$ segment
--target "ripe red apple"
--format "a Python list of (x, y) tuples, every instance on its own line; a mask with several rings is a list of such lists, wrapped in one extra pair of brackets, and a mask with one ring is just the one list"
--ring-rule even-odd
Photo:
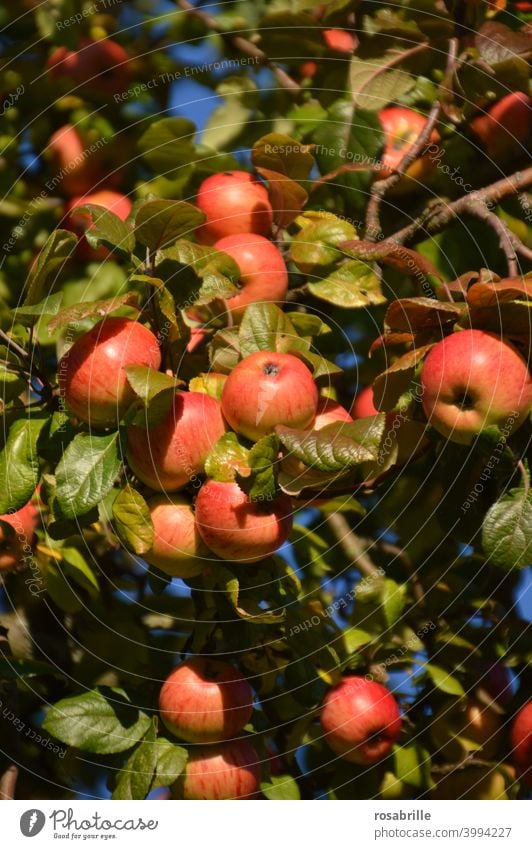
[[(119, 217), (124, 222), (132, 210), (132, 201), (121, 193), (106, 189), (97, 191), (73, 198), (68, 204), (66, 208), (68, 215), (64, 226), (74, 232), (81, 237), (92, 224), (88, 214), (77, 209), (80, 207), (90, 204), (101, 206)], [(104, 245), (96, 249), (91, 248), (85, 239), (81, 238), (78, 247), (78, 251), (81, 258), (87, 260), (104, 260), (111, 254)]]
[(307, 428), (315, 418), (318, 400), (318, 391), (311, 372), (303, 362), (293, 355), (261, 350), (246, 357), (236, 365), (225, 383), (222, 395), (222, 411), (233, 430), (252, 440), (257, 440), (266, 435), (274, 432), (276, 425), (284, 425), (296, 428)]
[(163, 421), (148, 429), (131, 425), (127, 430), (128, 451), (127, 458), (132, 471), (143, 483), (158, 491), (175, 491), (190, 483), (199, 484), (197, 474), (203, 472), (205, 460), (217, 441), (225, 432), (225, 424), (222, 417), (220, 405), (215, 399), (205, 393), (180, 391), (176, 395), (171, 408)]
[(306, 78), (311, 79), (316, 75), (318, 68), (318, 64), (314, 61), (310, 60), (303, 63), (302, 64), (299, 69), (299, 75), (302, 80)]
[(322, 32), (323, 39), (327, 47), (332, 50), (343, 53), (352, 53), (355, 44), (355, 40), (351, 32), (341, 29), (327, 29)]
[(523, 92), (516, 91), (507, 95), (490, 107), (488, 113), (477, 116), (471, 122), (471, 128), (483, 144), (490, 158), (496, 158), (505, 153), (521, 148), (532, 133), (532, 99)]
[(188, 743), (217, 743), (237, 736), (249, 721), (253, 710), (253, 692), (248, 682), (236, 668), (228, 663), (205, 657), (195, 657), (177, 666), (166, 679), (161, 689), (159, 699), (159, 709), (163, 722), (170, 732)]
[[(427, 120), (425, 116), (411, 109), (404, 107), (392, 106), (379, 111), (379, 119), (384, 131), (384, 148), (380, 158), (382, 166), (377, 178), (382, 179), (391, 175), (407, 152), (413, 145), (424, 128)], [(405, 176), (420, 183), (428, 178), (434, 167), (434, 163), (427, 154), (416, 159), (408, 168)], [(437, 132), (433, 131), (429, 140), (434, 143), (440, 138)]]
[(363, 388), (357, 395), (352, 406), (351, 411), (353, 419), (358, 419), (377, 415), (380, 412), (375, 408), (373, 400), (373, 386), (370, 385)]
[(208, 548), (223, 559), (244, 563), (253, 563), (273, 554), (287, 539), (292, 529), (292, 502), (285, 494), (271, 501), (255, 501), (250, 499), (236, 483), (209, 480), (201, 487), (196, 500), (196, 521), (198, 529)]
[(241, 273), (240, 282), (243, 287), (241, 292), (227, 301), (227, 305), (233, 317), (241, 317), (249, 304), (259, 301), (280, 302), (285, 299), (288, 286), (288, 273), (283, 257), (274, 244), (262, 236), (250, 233), (239, 233), (222, 238), (215, 243), (214, 247), (232, 257), (239, 267)]
[(13, 529), (13, 534), (6, 532), (0, 525), (0, 573), (9, 571), (15, 567), (26, 555), (31, 556), (34, 537), (39, 521), (39, 512), (36, 506), (30, 501), (17, 511), (11, 513), (0, 515), (0, 520), (10, 525)]
[(529, 700), (517, 713), (512, 723), (510, 734), (510, 738), (512, 749), (512, 757), (515, 764), (521, 774), (521, 777), (528, 786), (532, 787), (532, 700)]
[(172, 577), (189, 578), (201, 574), (205, 564), (203, 558), (208, 558), (210, 553), (200, 537), (196, 527), (194, 512), (189, 502), (183, 497), (176, 495), (171, 497), (163, 494), (152, 497), (148, 502), (154, 530), (154, 542), (150, 551), (142, 556), (146, 561)]
[(444, 436), (457, 443), (468, 444), (482, 429), (492, 425), (499, 425), (508, 433), (517, 429), (527, 417), (532, 401), (532, 379), (526, 362), (512, 345), (493, 334), (480, 330), (466, 330), (453, 333), (435, 345), (426, 358), (421, 372), (422, 400), (424, 411), (433, 427)]
[(96, 41), (84, 38), (78, 50), (70, 50), (64, 46), (55, 48), (48, 59), (47, 66), (51, 76), (55, 78), (63, 77), (75, 84), (73, 88), (75, 93), (78, 86), (88, 84), (93, 91), (98, 91), (110, 95), (121, 92), (126, 89), (130, 79), (129, 64), (129, 56), (121, 45), (109, 38)]
[(382, 685), (374, 681), (358, 676), (347, 676), (327, 693), (322, 707), (320, 719), (326, 742), (334, 752), (346, 760), (361, 765), (374, 764), (387, 756), (400, 735), (402, 723), (399, 707), (393, 695)]
[(198, 750), (191, 751), (184, 773), (177, 781), (175, 787), (178, 797), (187, 800), (217, 800), (246, 799), (252, 797), (259, 789), (261, 777), (260, 761), (257, 752), (247, 740), (241, 739), (220, 745), (203, 747)]
[(91, 155), (87, 153), (86, 146), (78, 130), (70, 124), (66, 124), (53, 133), (49, 140), (45, 153), (51, 158), (58, 175), (61, 179), (60, 187), (67, 195), (81, 195), (89, 191), (96, 181), (97, 175)]
[(161, 356), (157, 339), (150, 330), (138, 322), (127, 318), (107, 317), (77, 339), (64, 354), (58, 366), (58, 377), (61, 396), (76, 417), (94, 427), (115, 427), (136, 397), (128, 381), (124, 367), (131, 365), (143, 365), (158, 371), (161, 363)]
[(196, 204), (206, 216), (207, 220), (197, 231), (198, 240), (204, 244), (212, 244), (223, 237), (240, 233), (254, 233), (267, 236), (272, 228), (273, 214), (266, 188), (250, 173), (242, 171), (233, 171), (212, 175), (202, 182), (197, 194)]
[(477, 699), (461, 700), (454, 700), (447, 701), (431, 721), (430, 733), (438, 754), (450, 762), (460, 760), (468, 755), (471, 749), (468, 745), (469, 741), (481, 747), (481, 756), (488, 759), (496, 755), (502, 742), (502, 719), (494, 704), (488, 705)]

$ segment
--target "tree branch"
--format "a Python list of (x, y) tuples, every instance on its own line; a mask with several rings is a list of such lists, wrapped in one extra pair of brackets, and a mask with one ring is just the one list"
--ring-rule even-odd
[(274, 62), (261, 50), (247, 38), (225, 31), (220, 25), (216, 18), (203, 10), (195, 7), (187, 0), (178, 0), (178, 5), (183, 11), (201, 21), (207, 29), (217, 33), (223, 38), (237, 51), (256, 60), (258, 64), (268, 67), (274, 74), (280, 86), (289, 91), (294, 95), (298, 95), (301, 90), (301, 86), (287, 73)]
[(498, 237), (500, 247), (506, 258), (508, 277), (514, 277), (518, 275), (518, 266), (516, 252), (511, 236), (511, 232), (502, 219), (488, 209), (487, 206), (475, 204), (466, 208), (466, 212), (484, 222), (494, 230)]
[(380, 578), (381, 573), (368, 555), (366, 546), (356, 535), (350, 527), (347, 521), (343, 515), (339, 513), (334, 513), (326, 516), (326, 523), (334, 534), (346, 556), (353, 565), (363, 574), (368, 577), (376, 578)]

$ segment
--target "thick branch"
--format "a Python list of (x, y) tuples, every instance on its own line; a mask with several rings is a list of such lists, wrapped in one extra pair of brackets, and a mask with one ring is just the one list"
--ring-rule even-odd
[(296, 95), (301, 91), (301, 86), (288, 74), (274, 62), (261, 50), (247, 38), (224, 31), (215, 17), (201, 9), (196, 8), (186, 0), (178, 0), (178, 6), (185, 12), (201, 21), (206, 28), (221, 35), (236, 51), (256, 60), (258, 64), (268, 67), (273, 73), (281, 86)]
[(356, 535), (350, 527), (347, 521), (343, 515), (339, 513), (335, 513), (327, 516), (326, 521), (339, 543), (342, 549), (349, 560), (360, 572), (366, 576), (374, 578), (379, 578), (381, 573), (369, 556), (365, 545)]

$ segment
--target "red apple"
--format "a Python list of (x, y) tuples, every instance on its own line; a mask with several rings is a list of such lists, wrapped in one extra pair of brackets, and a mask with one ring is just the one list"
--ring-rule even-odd
[(247, 740), (243, 739), (220, 745), (204, 747), (191, 752), (184, 773), (176, 783), (176, 789), (179, 797), (186, 800), (215, 800), (246, 799), (252, 797), (259, 789), (261, 777), (260, 761), (257, 752)]
[(241, 292), (227, 301), (227, 305), (233, 317), (241, 317), (249, 304), (259, 301), (280, 302), (284, 300), (288, 286), (288, 273), (282, 255), (272, 242), (262, 236), (250, 233), (240, 233), (222, 238), (215, 243), (214, 247), (232, 257), (239, 267), (241, 273), (240, 282), (243, 287)]
[[(88, 214), (77, 209), (80, 207), (90, 204), (98, 205), (115, 214), (124, 222), (132, 210), (132, 200), (120, 193), (106, 189), (102, 189), (82, 196), (77, 196), (70, 201), (66, 208), (68, 215), (64, 226), (74, 232), (81, 237), (92, 224)], [(96, 249), (91, 248), (84, 238), (80, 238), (78, 249), (81, 258), (87, 260), (104, 260), (111, 254), (104, 245)]]
[(394, 697), (385, 687), (378, 683), (359, 676), (347, 676), (327, 693), (321, 712), (321, 723), (325, 739), (332, 750), (347, 761), (362, 765), (374, 764), (387, 756), (400, 735), (402, 723), (399, 707)]
[(98, 91), (110, 95), (121, 92), (126, 89), (130, 79), (129, 64), (129, 56), (122, 46), (110, 38), (95, 41), (86, 38), (81, 40), (81, 44), (78, 50), (69, 50), (66, 46), (61, 46), (54, 49), (47, 62), (47, 66), (51, 76), (56, 78), (63, 77), (73, 83), (73, 94), (80, 85), (88, 84), (93, 91)]
[(444, 436), (457, 443), (468, 444), (482, 429), (497, 424), (509, 434), (522, 424), (528, 415), (532, 401), (532, 379), (526, 362), (512, 345), (493, 334), (480, 330), (464, 330), (453, 333), (435, 345), (426, 357), (421, 373), (422, 398), (423, 408), (432, 426)]
[(201, 574), (205, 564), (202, 558), (209, 558), (209, 552), (197, 531), (193, 509), (188, 501), (180, 496), (157, 495), (149, 499), (148, 503), (154, 530), (154, 542), (150, 551), (142, 556), (146, 561), (172, 577), (189, 578)]
[(136, 397), (128, 381), (123, 367), (133, 365), (142, 365), (158, 371), (161, 363), (161, 355), (157, 340), (153, 333), (140, 323), (127, 318), (107, 317), (81, 336), (64, 354), (58, 366), (58, 377), (61, 396), (68, 407), (77, 418), (97, 428), (116, 426)]
[(471, 122), (471, 128), (480, 140), (491, 158), (496, 158), (501, 155), (517, 149), (522, 148), (532, 133), (532, 99), (523, 92), (516, 91), (509, 94), (490, 107), (488, 113), (477, 116)]
[(370, 385), (363, 388), (357, 395), (352, 406), (351, 411), (353, 419), (358, 419), (377, 415), (380, 412), (375, 408), (373, 400), (373, 386)]
[(305, 62), (300, 66), (299, 70), (299, 74), (300, 78), (304, 79), (306, 78), (311, 79), (316, 75), (318, 68), (318, 64), (314, 61), (310, 60)]
[(532, 787), (532, 700), (529, 700), (517, 713), (512, 723), (510, 734), (513, 761), (520, 772), (523, 780), (528, 786)]
[(196, 392), (177, 392), (170, 410), (162, 422), (148, 429), (131, 425), (127, 430), (128, 449), (127, 458), (132, 471), (143, 483), (158, 491), (172, 491), (180, 489), (189, 483), (199, 484), (197, 474), (203, 472), (205, 460), (217, 441), (226, 432), (219, 403), (208, 394)]
[(225, 383), (222, 395), (222, 411), (233, 430), (253, 441), (273, 432), (278, 424), (297, 428), (307, 428), (315, 418), (318, 400), (318, 391), (311, 372), (303, 362), (293, 355), (261, 350), (246, 357), (236, 365)]
[(253, 710), (253, 692), (248, 682), (235, 667), (225, 662), (205, 657), (196, 657), (177, 666), (164, 682), (159, 699), (159, 709), (163, 722), (170, 732), (188, 743), (217, 743), (237, 736), (249, 721)]
[(32, 556), (32, 545), (39, 520), (39, 512), (36, 506), (30, 501), (18, 510), (11, 513), (0, 515), (0, 520), (10, 525), (13, 529), (13, 534), (9, 533), (0, 525), (0, 573), (9, 571), (22, 561), (25, 555)]
[(351, 33), (342, 29), (327, 29), (322, 32), (323, 39), (327, 47), (332, 50), (343, 53), (352, 53), (355, 45), (355, 39)]
[[(378, 179), (383, 179), (391, 175), (407, 152), (415, 142), (424, 128), (427, 120), (425, 116), (411, 109), (404, 107), (392, 106), (379, 111), (379, 117), (384, 133), (384, 148), (380, 158), (383, 166), (378, 174)], [(425, 155), (415, 160), (406, 171), (406, 176), (418, 182), (428, 177), (434, 168), (434, 162), (426, 155)], [(437, 132), (433, 131), (429, 139), (433, 144), (440, 138)]]
[(273, 214), (266, 188), (249, 173), (241, 171), (233, 171), (213, 175), (204, 180), (197, 193), (196, 204), (206, 216), (207, 220), (197, 231), (197, 238), (204, 244), (212, 244), (223, 237), (240, 233), (254, 233), (267, 236), (272, 228)]
[(292, 502), (287, 496), (283, 495), (271, 501), (253, 501), (239, 487), (236, 483), (209, 480), (201, 487), (196, 500), (196, 521), (198, 529), (208, 548), (223, 559), (244, 563), (253, 563), (273, 554), (287, 539), (292, 529)]
[(53, 133), (49, 140), (46, 152), (50, 156), (57, 171), (57, 176), (61, 177), (60, 187), (67, 195), (81, 195), (90, 190), (97, 178), (96, 170), (91, 156), (87, 151), (86, 145), (76, 128), (70, 124), (66, 124)]

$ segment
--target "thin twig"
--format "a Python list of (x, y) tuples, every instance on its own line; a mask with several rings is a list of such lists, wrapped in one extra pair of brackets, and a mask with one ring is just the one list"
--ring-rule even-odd
[(374, 578), (380, 578), (381, 572), (373, 562), (369, 556), (365, 545), (356, 535), (350, 527), (347, 521), (343, 515), (339, 513), (332, 513), (326, 517), (326, 522), (334, 534), (344, 552), (350, 561), (360, 572), (366, 576)]
[(508, 277), (514, 277), (518, 275), (518, 265), (516, 252), (511, 233), (505, 222), (494, 213), (489, 210), (487, 206), (475, 204), (466, 207), (465, 211), (469, 214), (484, 222), (494, 230), (498, 237), (500, 246), (506, 258)]
[(237, 51), (256, 60), (258, 64), (268, 67), (273, 73), (281, 86), (296, 96), (301, 92), (301, 86), (286, 72), (274, 62), (261, 50), (247, 38), (225, 31), (216, 18), (203, 10), (195, 7), (186, 0), (178, 0), (178, 5), (183, 11), (201, 21), (207, 29), (217, 33), (228, 42)]

